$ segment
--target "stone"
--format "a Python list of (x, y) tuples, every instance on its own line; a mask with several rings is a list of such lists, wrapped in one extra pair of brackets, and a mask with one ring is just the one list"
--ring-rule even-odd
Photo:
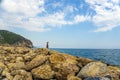
[(9, 80), (7, 78), (3, 78), (2, 80)]
[(51, 54), (49, 60), (50, 58), (50, 62), (53, 63), (62, 63), (66, 61), (65, 57), (61, 54)]
[(49, 49), (45, 48), (41, 48), (37, 49), (33, 52), (41, 55), (49, 55)]
[(55, 52), (51, 54), (49, 59), (51, 64), (52, 68), (56, 73), (55, 74), (55, 78), (56, 76), (57, 80), (66, 80), (68, 75), (71, 74), (77, 74), (75, 73), (79, 72), (79, 67), (77, 65), (77, 58), (73, 56), (67, 54), (61, 53), (57, 53)]
[(12, 79), (15, 80), (20, 80), (21, 79), (21, 75), (14, 75), (16, 76)]
[(54, 75), (54, 71), (52, 71), (51, 67), (48, 65), (41, 65), (41, 66), (32, 70), (32, 73), (35, 78), (46, 79), (52, 79)]
[(8, 72), (7, 73), (6, 71), (5, 76), (8, 80), (13, 80), (13, 76)]
[(34, 80), (32, 78), (32, 74), (31, 73), (27, 73), (27, 77), (26, 75), (25, 80)]
[(83, 66), (87, 65), (88, 63), (93, 62), (93, 60), (86, 58), (80, 57), (79, 56), (77, 60), (79, 65), (80, 64)]
[(112, 80), (106, 77), (89, 77), (84, 79), (85, 80)]
[(76, 76), (72, 75), (68, 75), (67, 80), (82, 80), (82, 79)]
[(6, 73), (9, 73), (10, 70), (7, 68), (5, 68), (2, 72), (1, 76), (2, 74), (2, 76), (6, 76)]
[(101, 80), (101, 78), (99, 77), (89, 77), (87, 78), (83, 79), (85, 80)]
[(17, 57), (16, 60), (16, 62), (24, 62), (24, 61), (23, 57)]
[(2, 73), (3, 69), (0, 68), (0, 75)]
[(16, 62), (15, 65), (16, 65), (16, 69), (25, 69), (25, 63), (23, 62)]
[(79, 68), (76, 64), (64, 63), (62, 64), (57, 64), (52, 66), (53, 69), (56, 73), (55, 78), (56, 76), (57, 80), (66, 80), (68, 75), (71, 74), (75, 75), (75, 74), (79, 72)]
[(11, 72), (11, 75), (16, 76), (12, 79), (15, 80), (33, 80), (32, 77), (31, 73), (21, 69), (22, 70), (15, 70)]
[(47, 49), (41, 48), (43, 49), (33, 49), (22, 47), (6, 47), (0, 46), (0, 80), (120, 80), (120, 67), (115, 66), (111, 66), (104, 63), (95, 61), (90, 59), (79, 57), (74, 56), (67, 54), (61, 53), (56, 51), (52, 51)]
[(17, 62), (15, 63), (11, 63), (7, 64), (8, 68), (12, 71), (13, 70), (20, 69), (24, 69), (25, 67), (25, 63), (23, 62)]
[(47, 57), (42, 55), (39, 55), (37, 56), (30, 61), (31, 62), (26, 63), (26, 70), (30, 70), (39, 66), (43, 64), (47, 59)]
[(30, 61), (38, 55), (38, 53), (34, 53), (34, 50), (31, 50), (30, 52), (24, 55), (23, 56), (24, 60), (27, 62), (29, 62)]
[(25, 54), (29, 53), (30, 49), (28, 48), (21, 47), (17, 47), (15, 51), (17, 52), (15, 53), (21, 54)]
[(120, 80), (120, 68), (118, 67), (112, 66), (108, 66), (108, 68), (107, 72), (101, 75), (102, 76), (107, 76), (111, 77), (112, 80)]
[(82, 77), (88, 77), (92, 76), (93, 77), (99, 75), (100, 75), (106, 72), (108, 68), (107, 65), (101, 62), (93, 62), (89, 63), (81, 69), (77, 76)]
[(5, 63), (0, 62), (0, 68), (1, 70), (6, 68), (7, 67), (3, 64)]
[(11, 63), (7, 64), (8, 69), (12, 71), (12, 70), (16, 69), (16, 67), (15, 63)]
[(65, 58), (66, 59), (66, 63), (74, 64), (78, 64), (77, 57), (67, 54), (62, 54)]

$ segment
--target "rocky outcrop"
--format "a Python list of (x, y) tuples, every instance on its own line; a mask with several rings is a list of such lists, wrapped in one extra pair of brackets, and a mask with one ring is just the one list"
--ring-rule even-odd
[(54, 75), (55, 74), (50, 65), (44, 64), (46, 65), (42, 65), (34, 69), (32, 69), (32, 73), (35, 78), (44, 79), (52, 79)]
[(98, 76), (98, 75), (106, 72), (108, 68), (107, 65), (101, 62), (92, 62), (90, 63), (89, 63), (81, 69), (79, 73), (78, 74), (79, 77), (88, 77), (92, 76), (93, 77)]
[(29, 48), (33, 47), (33, 45), (31, 41), (15, 33), (8, 31), (4, 30), (0, 30), (0, 45), (5, 46), (16, 46), (27, 47), (31, 47)]
[(77, 57), (62, 53), (42, 48), (40, 49), (32, 49), (24, 47), (6, 47), (0, 46), (0, 80), (120, 80), (120, 67), (112, 66), (109, 65), (99, 61), (95, 61), (90, 59), (79, 57)]

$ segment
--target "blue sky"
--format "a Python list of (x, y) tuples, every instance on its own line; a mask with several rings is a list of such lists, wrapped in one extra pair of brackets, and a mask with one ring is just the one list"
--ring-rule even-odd
[(38, 46), (45, 47), (45, 44), (48, 40), (50, 43), (50, 47), (59, 48), (120, 48), (120, 0), (23, 0), (25, 1), (19, 0), (1, 0), (0, 3), (0, 29), (3, 29), (12, 31), (21, 35), (31, 40), (35, 46)]

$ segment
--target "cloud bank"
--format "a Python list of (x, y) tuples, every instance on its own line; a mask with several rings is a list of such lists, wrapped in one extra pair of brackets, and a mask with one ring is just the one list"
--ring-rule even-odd
[[(45, 4), (47, 3), (46, 0), (23, 0), (25, 1), (19, 0), (2, 0), (2, 2), (0, 4), (0, 29), (5, 29), (18, 28), (25, 29), (31, 31), (44, 31), (51, 30), (52, 28), (65, 26), (68, 25), (73, 25), (78, 24), (85, 21), (89, 21), (94, 23), (97, 29), (93, 32), (102, 32), (111, 30), (116, 27), (120, 26), (120, 14), (119, 16), (120, 10), (120, 1), (118, 0), (85, 0), (85, 1), (88, 6), (89, 4), (90, 9), (94, 11), (95, 12), (92, 16), (87, 14), (87, 15), (82, 14), (78, 14), (83, 7), (85, 4), (83, 4), (77, 5), (80, 7), (76, 7), (69, 4), (65, 5), (63, 5), (63, 2), (51, 2), (51, 5)], [(91, 12), (87, 12), (85, 13), (89, 13)], [(74, 13), (77, 12), (79, 12), (78, 13)], [(69, 17), (70, 19), (67, 18)], [(50, 8), (51, 6), (51, 10)]]
[(120, 26), (120, 0), (86, 0), (86, 1), (90, 6), (96, 13), (92, 18), (92, 20), (94, 23), (94, 24), (98, 26), (98, 29), (94, 31), (97, 32), (102, 32), (111, 30), (116, 27)]

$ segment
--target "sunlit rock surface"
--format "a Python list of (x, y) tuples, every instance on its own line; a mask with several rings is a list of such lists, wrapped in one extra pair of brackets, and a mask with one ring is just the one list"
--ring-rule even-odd
[(102, 62), (89, 59), (81, 57), (78, 57), (63, 53), (58, 52), (43, 48), (35, 49), (28, 48), (24, 47), (6, 47), (0, 46), (0, 80), (120, 80), (120, 67), (118, 66), (112, 66)]

